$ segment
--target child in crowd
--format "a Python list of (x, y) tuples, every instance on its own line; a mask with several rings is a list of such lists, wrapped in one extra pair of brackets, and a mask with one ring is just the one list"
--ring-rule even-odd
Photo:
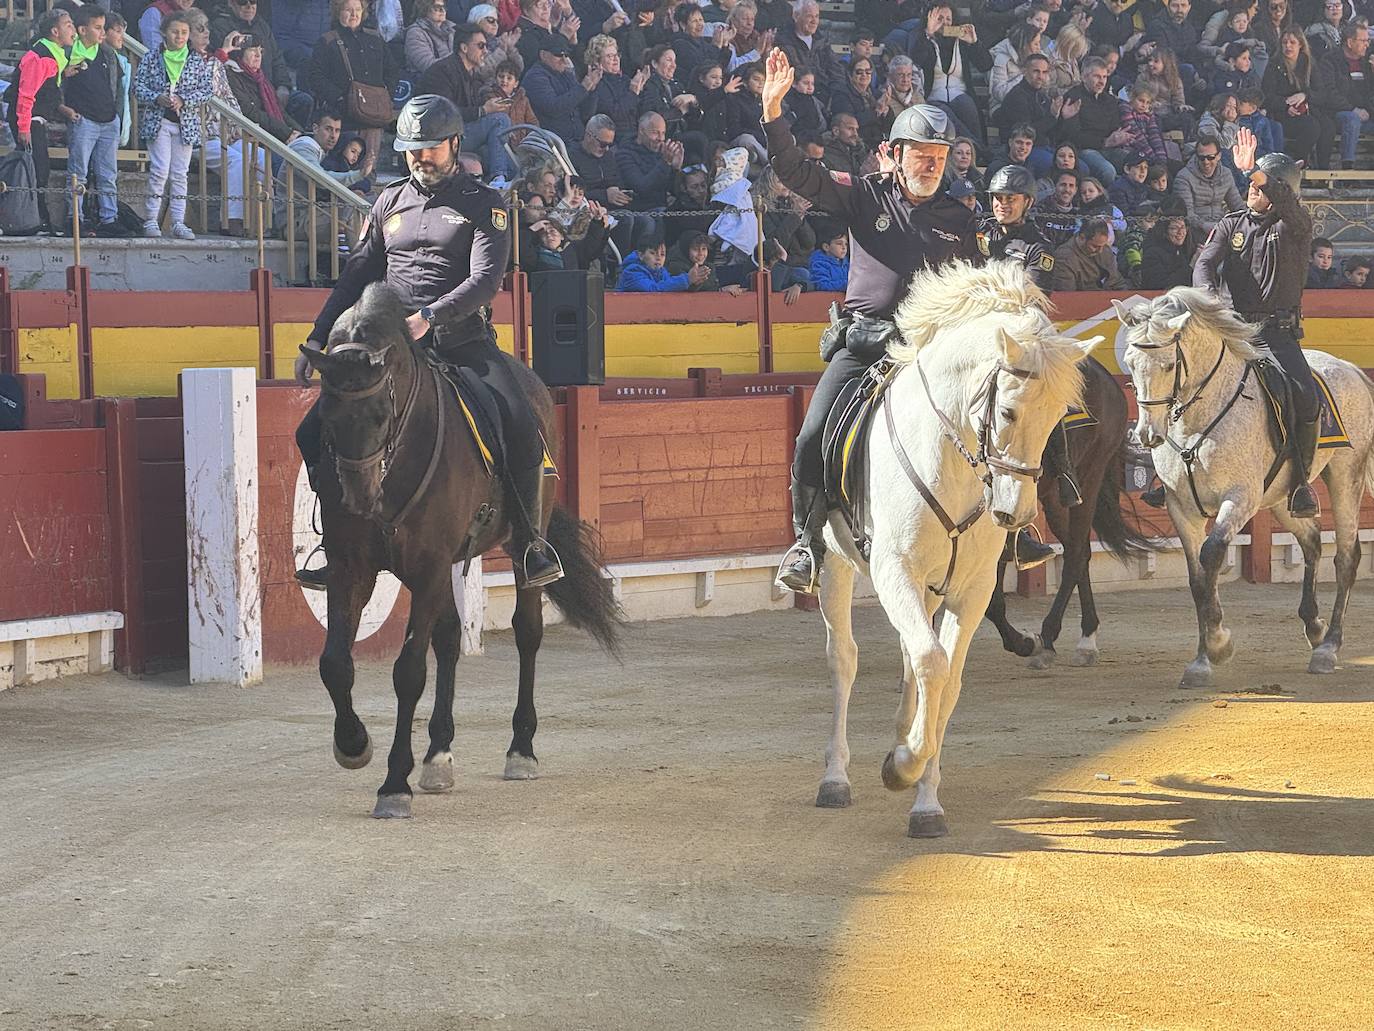
[(1311, 247), (1311, 256), (1306, 283), (1306, 288), (1329, 289), (1339, 288), (1342, 282), (1341, 273), (1334, 265), (1334, 245), (1330, 239), (1319, 237), (1313, 240)]
[[(707, 292), (721, 290), (715, 271), (710, 266), (711, 249), (709, 236), (702, 232), (691, 232), (680, 237), (666, 260), (669, 276), (679, 276), (689, 273), (692, 268), (705, 268), (708, 273), (706, 278), (689, 285), (689, 292)], [(735, 294), (744, 292), (740, 287), (735, 286), (726, 291)]]
[(710, 270), (703, 266), (694, 266), (688, 271), (676, 276), (671, 276), (665, 266), (666, 258), (666, 247), (662, 238), (647, 238), (622, 266), (617, 289), (624, 292), (683, 292), (707, 279)]
[(1131, 87), (1128, 101), (1120, 102), (1121, 122), (1120, 129), (1130, 137), (1127, 148), (1145, 156), (1149, 160), (1167, 162), (1168, 156), (1159, 123), (1153, 110), (1154, 102), (1154, 91), (1148, 84), (1139, 82)]
[(1282, 126), (1276, 121), (1268, 118), (1261, 110), (1265, 101), (1263, 90), (1256, 87), (1247, 87), (1237, 92), (1236, 96), (1238, 116), (1237, 121), (1238, 125), (1250, 129), (1255, 135), (1258, 143), (1256, 157), (1283, 151), (1284, 137)]
[(1131, 153), (1124, 159), (1123, 174), (1119, 176), (1109, 185), (1108, 192), (1111, 201), (1128, 217), (1137, 214), (1138, 210), (1149, 198), (1150, 190), (1146, 183), (1150, 165), (1149, 158), (1140, 153)]
[(819, 136), (827, 129), (828, 117), (824, 106), (815, 94), (815, 72), (802, 66), (796, 73), (793, 86), (786, 98), (786, 114), (790, 122), (794, 135), (804, 132)]
[(1171, 196), (1171, 183), (1169, 170), (1167, 165), (1162, 163), (1152, 163), (1149, 167), (1145, 181), (1148, 191), (1147, 199), (1161, 205)]
[(826, 239), (821, 240), (818, 249), (811, 254), (809, 264), (813, 290), (844, 292), (847, 288), (850, 263), (848, 255), (848, 239), (847, 230), (834, 225), (825, 232)]
[(537, 273), (543, 271), (563, 271), (566, 267), (563, 252), (565, 242), (562, 230), (556, 222), (545, 219), (530, 227), (535, 231), (539, 243), (533, 271)]
[(322, 159), (321, 166), (325, 171), (340, 173), (362, 171), (364, 177), (348, 184), (350, 189), (365, 197), (371, 193), (373, 183), (365, 171), (364, 163), (367, 156), (366, 142), (360, 134), (355, 132), (346, 132), (341, 135), (339, 142), (331, 152)]
[(124, 49), (127, 24), (125, 18), (117, 12), (107, 14), (106, 23), (105, 44), (113, 50), (122, 72), (120, 77), (121, 95), (118, 99), (120, 127), (119, 146), (124, 149), (130, 142), (132, 126), (131, 111), (129, 98), (133, 80), (132, 64)]
[(1367, 286), (1370, 274), (1371, 264), (1369, 258), (1357, 257), (1346, 259), (1343, 265), (1344, 281), (1340, 286), (1347, 289), (1362, 289)]

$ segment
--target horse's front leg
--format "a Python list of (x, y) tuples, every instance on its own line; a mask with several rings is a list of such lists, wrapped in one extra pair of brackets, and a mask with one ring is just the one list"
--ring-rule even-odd
[(533, 739), (537, 729), (537, 715), (534, 699), (536, 657), (543, 638), (542, 587), (518, 589), (512, 622), (519, 660), (519, 672), (517, 702), (512, 718), (513, 736), (508, 752), (503, 777), (507, 780), (531, 780), (538, 778), (539, 766), (533, 747)]
[(417, 706), (423, 692), (427, 674), (427, 655), (434, 626), (445, 604), (444, 592), (448, 592), (448, 604), (452, 605), (450, 567), (443, 565), (434, 570), (425, 570), (425, 580), (411, 587), (411, 610), (405, 641), (393, 668), (393, 684), (397, 700), (397, 717), (393, 745), (388, 758), (388, 775), (380, 789), (373, 816), (379, 818), (410, 818), (413, 794), (408, 781), (414, 766), (412, 743), (412, 727)]
[(453, 714), (456, 668), (459, 659), (461, 627), (456, 605), (451, 594), (436, 621), (432, 636), (432, 647), (436, 662), (436, 681), (435, 702), (428, 728), (430, 741), (418, 783), (422, 791), (437, 793), (447, 792), (454, 787), (453, 757), (451, 749), (455, 731)]
[(1206, 687), (1212, 684), (1213, 665), (1228, 661), (1233, 651), (1230, 631), (1223, 626), (1223, 612), (1217, 588), (1217, 583), (1231, 540), (1255, 512), (1255, 500), (1248, 497), (1228, 497), (1220, 504), (1212, 532), (1206, 532), (1205, 519), (1171, 492), (1167, 497), (1170, 516), (1179, 533), (1188, 566), (1191, 591), (1196, 608), (1199, 631), (1198, 651), (1194, 661), (1186, 668), (1181, 681), (1182, 687)]
[(377, 574), (376, 570), (366, 571), (341, 564), (332, 572), (327, 585), (327, 626), (325, 644), (319, 660), (319, 673), (334, 706), (333, 754), (337, 762), (346, 769), (359, 769), (366, 766), (372, 758), (372, 746), (366, 728), (354, 709), (352, 696), (355, 674), (351, 652), (363, 609), (373, 590)]
[(997, 582), (986, 611), (985, 615), (998, 631), (1001, 638), (1004, 650), (1023, 658), (1029, 657), (1038, 653), (1042, 645), (1041, 639), (1035, 635), (1024, 633), (1012, 624), (1007, 617), (1005, 592), (1003, 585), (1007, 559), (1000, 556), (997, 567)]
[(826, 765), (816, 800), (817, 807), (842, 808), (852, 804), (851, 786), (847, 773), (850, 757), (847, 741), (847, 710), (852, 688), (857, 672), (857, 647), (852, 630), (852, 604), (855, 569), (838, 554), (822, 566), (820, 586), (820, 607), (827, 633), (827, 658), (833, 693), (833, 713), (832, 732), (826, 751)]

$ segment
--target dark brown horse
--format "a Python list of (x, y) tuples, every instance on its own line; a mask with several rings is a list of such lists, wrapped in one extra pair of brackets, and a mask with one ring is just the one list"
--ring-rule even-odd
[(1114, 377), (1092, 357), (1082, 363), (1085, 408), (1097, 422), (1068, 431), (1070, 452), (1079, 475), (1078, 483), (1084, 503), (1065, 509), (1059, 498), (1056, 478), (1048, 476), (1039, 480), (1038, 497), (1050, 528), (1064, 549), (1062, 579), (1039, 634), (1026, 635), (1008, 622), (1003, 584), (1006, 560), (999, 565), (997, 587), (985, 615), (997, 627), (1006, 650), (1031, 659), (1032, 668), (1047, 669), (1056, 658), (1055, 644), (1062, 628), (1064, 612), (1074, 591), (1078, 591), (1081, 614), (1081, 637), (1070, 663), (1081, 667), (1095, 664), (1099, 656), (1096, 635), (1099, 624), (1090, 580), (1091, 532), (1122, 562), (1157, 549), (1158, 545), (1126, 524), (1121, 511), (1123, 466), (1129, 412), (1124, 393)]
[[(354, 668), (351, 653), (361, 614), (381, 570), (391, 570), (411, 593), (406, 639), (392, 671), (398, 707), (395, 737), (373, 816), (406, 817), (411, 815), (412, 723), (427, 677), (427, 651), (433, 646), (437, 665), (436, 699), (429, 725), (430, 742), (419, 784), (423, 791), (447, 791), (454, 785), (452, 758), (454, 684), (461, 628), (453, 594), (451, 568), (466, 552), (478, 554), (507, 540), (506, 495), (499, 477), (491, 477), (452, 392), (408, 335), (404, 312), (394, 294), (377, 283), (334, 324), (327, 353), (303, 349), (322, 380), (320, 412), (325, 450), (319, 478), (323, 540), (329, 563), (327, 630), (319, 671), (335, 707), (334, 755), (344, 768), (359, 769), (371, 761), (372, 742), (352, 703)], [(545, 589), (566, 618), (614, 653), (622, 616), (602, 567), (594, 531), (552, 505), (550, 481), (546, 479), (541, 513), (532, 514), (561, 558), (566, 577), (545, 588), (519, 588), (512, 622), (519, 659), (519, 687), (505, 771), (506, 779), (532, 779), (539, 770), (532, 743), (537, 724), (534, 700), (535, 660), (543, 635), (542, 596)], [(549, 392), (528, 368), (503, 355), (516, 371), (552, 452), (557, 452), (557, 430)]]

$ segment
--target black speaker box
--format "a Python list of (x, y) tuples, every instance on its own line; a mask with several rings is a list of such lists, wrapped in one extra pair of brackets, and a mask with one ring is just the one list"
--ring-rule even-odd
[(605, 383), (604, 306), (604, 282), (601, 274), (582, 271), (543, 271), (530, 276), (532, 299), (532, 353), (534, 370), (548, 386), (599, 385)]

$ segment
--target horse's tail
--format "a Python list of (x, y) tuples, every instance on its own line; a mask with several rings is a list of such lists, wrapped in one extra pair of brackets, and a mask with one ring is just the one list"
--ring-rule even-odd
[(562, 508), (554, 507), (547, 530), (547, 539), (559, 555), (564, 573), (563, 578), (545, 587), (546, 592), (570, 624), (587, 632), (611, 655), (619, 657), (619, 635), (625, 624), (624, 612), (615, 597), (611, 581), (605, 574), (598, 534), (591, 526), (575, 519)]
[[(1162, 550), (1163, 544), (1156, 538), (1149, 537), (1127, 524), (1123, 517), (1122, 506), (1123, 469), (1126, 450), (1124, 446), (1116, 458), (1108, 462), (1098, 494), (1093, 517), (1093, 528), (1098, 538), (1118, 560), (1125, 561), (1149, 552)], [(1135, 516), (1134, 501), (1126, 494), (1126, 501)]]
[[(1374, 446), (1371, 446), (1366, 458), (1366, 463), (1364, 473), (1364, 488), (1370, 495), (1374, 497)], [(1361, 370), (1358, 370), (1362, 380), (1369, 391), (1371, 396), (1371, 401), (1374, 401), (1374, 381)]]

